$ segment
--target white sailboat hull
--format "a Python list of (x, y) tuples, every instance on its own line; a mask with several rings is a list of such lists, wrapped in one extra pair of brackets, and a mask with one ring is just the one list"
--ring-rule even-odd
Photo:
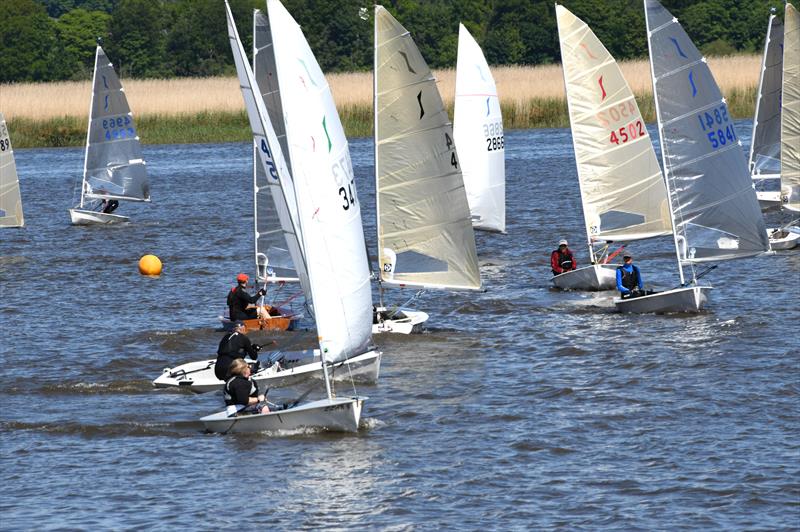
[(767, 233), (769, 237), (770, 246), (772, 250), (787, 250), (795, 248), (797, 246), (800, 239), (800, 234), (780, 228), (768, 228)]
[(756, 191), (757, 200), (762, 211), (776, 209), (781, 206), (781, 195), (780, 191)]
[[(324, 378), (318, 350), (307, 350), (304, 351), (287, 352), (281, 362), (282, 367), (278, 369), (274, 365), (259, 371), (252, 376), (261, 389), (291, 386), (312, 378)], [(214, 372), (215, 358), (187, 363), (173, 368), (166, 368), (160, 376), (153, 381), (153, 386), (157, 388), (181, 388), (196, 393), (204, 393), (223, 389), (224, 382), (216, 378)], [(350, 381), (372, 384), (377, 382), (380, 369), (381, 353), (373, 350), (332, 366), (330, 373), (335, 380)]]
[[(386, 319), (373, 324), (372, 329), (373, 334), (385, 333), (408, 334), (413, 334), (422, 332), (423, 324), (430, 317), (426, 312), (404, 308), (400, 308), (392, 319)], [(375, 312), (385, 312), (389, 309), (385, 307), (378, 307)]]
[(83, 225), (106, 224), (129, 222), (129, 218), (125, 216), (80, 209), (69, 209), (71, 223), (74, 225)]
[(708, 286), (693, 286), (679, 288), (639, 297), (626, 299), (614, 298), (614, 304), (618, 312), (627, 313), (658, 313), (681, 312), (699, 312), (705, 305), (708, 299), (708, 292), (712, 288)]
[(552, 278), (554, 286), (563, 290), (588, 290), (595, 291), (610, 290), (616, 288), (616, 273), (617, 265), (609, 264), (595, 264), (557, 275)]
[(309, 428), (341, 432), (357, 432), (364, 403), (367, 397), (358, 397), (344, 398), (338, 397), (309, 402), (293, 408), (263, 414), (245, 415), (229, 417), (224, 410), (200, 419), (207, 431), (221, 433), (248, 433), (269, 431), (290, 430)]

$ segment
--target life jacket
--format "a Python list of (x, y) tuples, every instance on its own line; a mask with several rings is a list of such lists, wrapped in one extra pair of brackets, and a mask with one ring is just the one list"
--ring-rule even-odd
[(572, 270), (573, 253), (567, 248), (564, 253), (559, 250), (554, 251), (558, 254), (557, 264), (564, 270)]
[(237, 287), (233, 287), (229, 292), (227, 296), (226, 303), (229, 308), (233, 306), (234, 304), (234, 295)]
[[(227, 406), (236, 406), (242, 408), (236, 408), (239, 410), (246, 407), (248, 405), (242, 405), (238, 403), (234, 403), (232, 395), (230, 389), (230, 384), (240, 375), (235, 375), (227, 380), (225, 386), (223, 390), (223, 395), (225, 402)], [(251, 386), (249, 394), (250, 397), (258, 396), (257, 395), (258, 390), (252, 380), (249, 380)]]
[(633, 290), (638, 288), (639, 278), (639, 273), (638, 268), (634, 265), (632, 265), (632, 271), (628, 272), (623, 266), (619, 266), (616, 270), (621, 271), (621, 284), (629, 290)]

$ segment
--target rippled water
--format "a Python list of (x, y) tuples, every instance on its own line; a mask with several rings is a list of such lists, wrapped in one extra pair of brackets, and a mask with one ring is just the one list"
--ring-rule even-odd
[[(221, 407), (219, 394), (193, 395), (153, 390), (149, 382), (168, 366), (212, 355), (220, 337), (215, 320), (236, 272), (251, 269), (250, 147), (246, 144), (146, 146), (154, 204), (121, 207), (134, 223), (116, 227), (70, 227), (67, 212), (82, 165), (82, 149), (16, 150), (28, 228), (0, 232), (0, 363), (2, 497), (0, 507), (3, 528), (126, 529), (219, 529), (245, 523), (258, 528), (504, 529), (559, 528), (720, 529), (791, 529), (800, 523), (800, 374), (797, 331), (800, 252), (726, 263), (705, 278), (715, 286), (708, 312), (695, 316), (615, 315), (609, 294), (558, 293), (549, 288), (548, 253), (561, 236), (581, 242), (582, 223), (569, 130), (510, 131), (507, 136), (508, 235), (477, 234), (485, 294), (427, 293), (417, 304), (431, 315), (425, 335), (375, 337), (384, 354), (380, 384), (358, 388), (368, 399), (362, 428), (357, 434), (205, 435), (197, 418)], [(634, 250), (646, 282), (669, 288), (678, 283), (671, 238), (635, 244)], [(351, 145), (364, 213), (374, 204), (371, 141), (357, 138)], [(166, 265), (161, 278), (139, 277), (135, 264), (144, 253), (156, 253)], [(312, 332), (279, 334), (277, 342), (311, 341)], [(389, 297), (400, 303), (412, 294), (394, 291)], [(367, 218), (366, 231), (374, 236), (374, 220)], [(281, 391), (290, 398), (305, 389)]]

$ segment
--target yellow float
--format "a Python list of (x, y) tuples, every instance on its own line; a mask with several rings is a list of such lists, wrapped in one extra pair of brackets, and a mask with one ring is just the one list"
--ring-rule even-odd
[(161, 275), (162, 269), (162, 264), (159, 258), (154, 255), (149, 254), (141, 257), (138, 264), (139, 273), (143, 275), (156, 276)]

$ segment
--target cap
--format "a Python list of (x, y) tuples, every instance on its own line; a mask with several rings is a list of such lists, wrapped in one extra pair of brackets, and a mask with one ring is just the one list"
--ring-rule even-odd
[(568, 245), (568, 243), (566, 239), (561, 239), (559, 242), (559, 246), (562, 245)]
[(239, 273), (236, 278), (238, 282), (246, 282), (250, 279), (249, 278), (246, 274), (242, 273)]
[(623, 259), (630, 258), (632, 258), (632, 256), (631, 252), (627, 251), (626, 250), (623, 254)]
[(240, 327), (241, 326), (245, 326), (245, 325), (244, 321), (240, 320), (237, 320), (233, 322), (233, 327), (236, 328)]

